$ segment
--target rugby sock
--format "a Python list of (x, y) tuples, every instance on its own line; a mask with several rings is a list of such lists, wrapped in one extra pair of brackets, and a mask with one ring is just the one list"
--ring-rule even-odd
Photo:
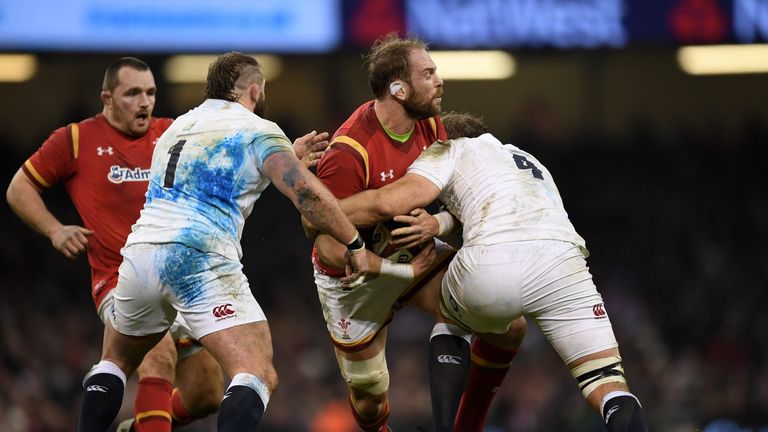
[(188, 411), (181, 400), (180, 393), (178, 389), (173, 389), (171, 399), (171, 412), (172, 416), (173, 424), (179, 426), (188, 424), (195, 420), (199, 418)]
[(364, 418), (359, 415), (350, 396), (349, 401), (353, 415), (360, 428), (365, 432), (385, 432), (390, 430), (387, 425), (387, 421), (390, 414), (390, 405), (388, 400), (383, 408), (375, 418)]
[(465, 432), (482, 432), (484, 423), (491, 404), (505, 377), (511, 362), (518, 350), (507, 350), (496, 347), (476, 337), (472, 345), (472, 362), (470, 368), (468, 382), (460, 403), (455, 425), (455, 430)]
[(433, 425), (433, 431), (440, 432), (452, 432), (460, 400), (466, 384), (470, 363), (470, 343), (471, 335), (456, 325), (443, 323), (437, 323), (433, 329), (429, 344), (429, 376), (432, 405)]
[(161, 378), (153, 377), (139, 379), (134, 405), (135, 418), (134, 429), (138, 432), (171, 432), (171, 394), (173, 387), (170, 381)]
[(82, 398), (78, 432), (103, 432), (108, 428), (117, 415), (121, 406), (127, 376), (114, 363), (103, 360), (93, 368), (85, 377), (83, 383), (84, 394)]
[(648, 432), (648, 427), (644, 412), (637, 398), (631, 393), (620, 391), (615, 391), (607, 394), (603, 399), (601, 403), (601, 412), (605, 421), (606, 427), (609, 432)]
[(264, 412), (269, 401), (269, 391), (266, 384), (254, 375), (246, 373), (238, 373), (233, 378), (225, 393), (221, 405), (217, 425), (219, 432), (238, 432), (255, 430)]

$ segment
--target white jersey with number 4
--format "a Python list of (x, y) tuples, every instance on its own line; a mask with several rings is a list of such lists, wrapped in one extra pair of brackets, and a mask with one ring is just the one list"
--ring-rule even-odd
[(126, 246), (141, 243), (178, 243), (205, 252), (212, 252), (238, 261), (242, 254), (240, 240), (245, 221), (263, 190), (269, 185), (269, 181), (260, 171), (263, 162), (272, 154), (279, 151), (293, 151), (289, 140), (276, 124), (259, 117), (239, 103), (211, 99), (176, 119), (166, 132), (159, 138), (154, 151), (145, 205), (127, 240)]
[(408, 172), (422, 176), (434, 183), (441, 191), (439, 199), (446, 207), (463, 225), (463, 246), (488, 245), (516, 241), (539, 240), (560, 240), (578, 245), (586, 257), (587, 253), (584, 239), (578, 235), (569, 219), (556, 186), (548, 170), (534, 157), (511, 144), (503, 144), (490, 133), (476, 138), (461, 138), (435, 143), (422, 153), (410, 167)]

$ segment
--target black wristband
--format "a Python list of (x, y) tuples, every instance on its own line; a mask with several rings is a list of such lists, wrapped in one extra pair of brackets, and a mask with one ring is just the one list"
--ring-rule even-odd
[(347, 250), (351, 252), (352, 251), (356, 251), (364, 248), (365, 246), (364, 240), (363, 240), (361, 236), (358, 231), (355, 238), (351, 243), (347, 244)]

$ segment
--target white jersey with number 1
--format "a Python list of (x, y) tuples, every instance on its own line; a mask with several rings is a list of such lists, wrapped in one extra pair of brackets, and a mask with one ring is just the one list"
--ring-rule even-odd
[(154, 150), (146, 202), (140, 216), (127, 240), (126, 246), (142, 243), (156, 244), (177, 243), (205, 252), (212, 252), (238, 261), (242, 255), (240, 243), (244, 222), (263, 190), (269, 185), (269, 180), (260, 171), (262, 164), (271, 154), (281, 151), (293, 151), (289, 140), (276, 124), (259, 117), (240, 104), (221, 100), (209, 99), (196, 108), (176, 119), (168, 130), (159, 139)]

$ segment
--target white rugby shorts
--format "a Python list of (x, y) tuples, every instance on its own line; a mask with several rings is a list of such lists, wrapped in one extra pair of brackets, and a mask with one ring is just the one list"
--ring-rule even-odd
[(475, 332), (503, 334), (507, 331), (512, 321), (522, 315), (534, 320), (566, 364), (583, 356), (618, 346), (602, 299), (593, 282), (584, 257), (579, 247), (571, 243), (553, 240), (542, 240), (471, 246), (461, 248), (451, 263), (442, 283), (440, 304), (442, 313)]
[[(177, 358), (180, 360), (188, 357), (200, 351), (203, 347), (192, 335), (191, 330), (181, 314), (178, 313), (169, 330), (177, 349)], [(97, 312), (102, 322), (106, 324), (110, 317), (114, 304), (113, 290), (110, 290), (104, 297), (99, 307)]]
[(110, 318), (115, 329), (124, 334), (138, 336), (162, 332), (172, 326), (178, 312), (186, 322), (192, 337), (198, 340), (208, 334), (227, 328), (267, 319), (252, 294), (240, 262), (214, 253), (207, 253), (176, 243), (163, 244), (137, 244), (126, 247), (121, 251), (124, 258), (120, 267), (117, 287), (113, 290), (114, 302), (113, 312)]
[[(414, 289), (420, 289), (425, 280), (420, 279), (408, 281), (387, 275), (378, 275), (358, 286), (350, 289), (342, 287), (341, 279), (323, 274), (315, 267), (314, 276), (319, 298), (329, 333), (335, 345), (339, 348), (353, 350), (364, 347), (389, 322), (396, 311)], [(448, 259), (453, 248), (446, 243), (435, 239), (437, 256), (436, 263)]]

